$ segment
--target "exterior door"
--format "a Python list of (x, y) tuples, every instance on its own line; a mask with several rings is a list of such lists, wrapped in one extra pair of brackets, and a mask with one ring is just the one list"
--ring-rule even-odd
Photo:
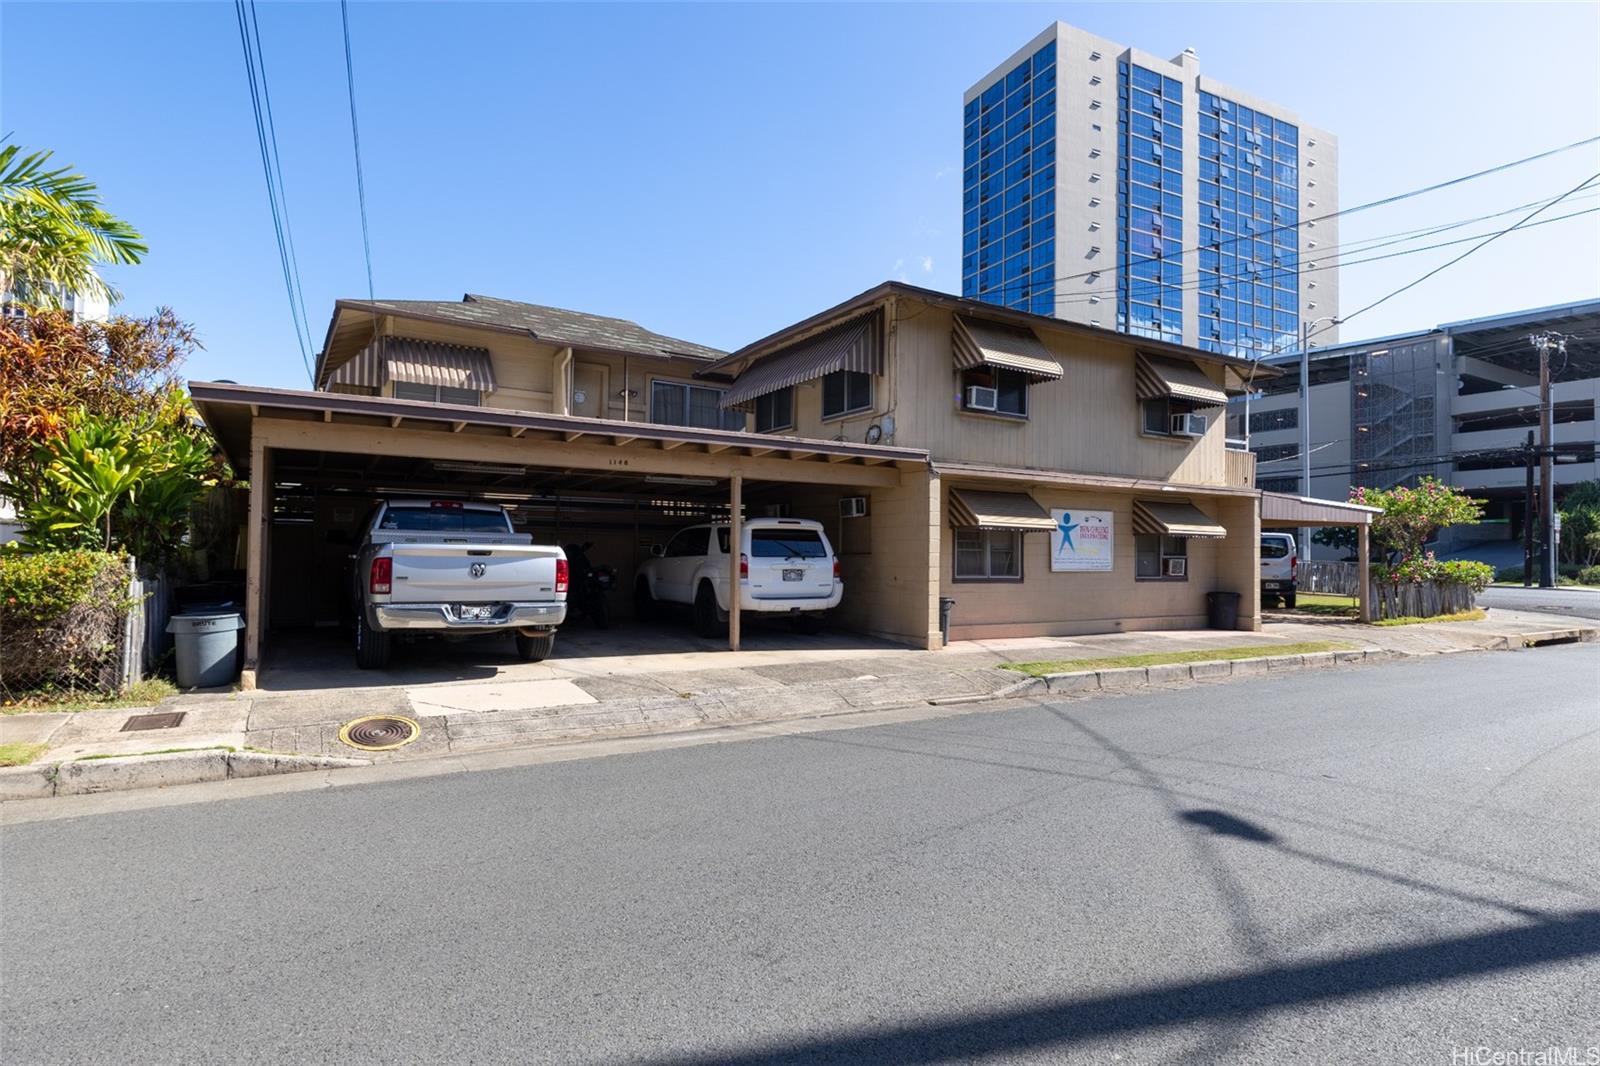
[(573, 373), (573, 391), (570, 409), (573, 415), (582, 417), (603, 418), (608, 416), (608, 398), (609, 368), (602, 365), (583, 363), (575, 363)]

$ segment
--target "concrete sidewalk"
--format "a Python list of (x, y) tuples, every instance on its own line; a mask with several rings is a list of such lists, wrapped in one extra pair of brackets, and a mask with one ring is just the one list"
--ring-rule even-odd
[(149, 707), (0, 717), (0, 741), (48, 744), (38, 763), (61, 762), (88, 756), (132, 755), (175, 748), (230, 748), (321, 756), (358, 755), (337, 737), (342, 724), (365, 715), (397, 715), (417, 720), (421, 737), (402, 748), (369, 756), (387, 760), (597, 737), (614, 737), (830, 715), (932, 702), (980, 700), (1023, 688), (1021, 673), (997, 668), (1006, 663), (1071, 660), (1249, 646), (1270, 657), (1275, 646), (1328, 640), (1394, 657), (1522, 647), (1529, 641), (1594, 638), (1595, 632), (1549, 616), (1494, 610), (1486, 621), (1375, 628), (1333, 618), (1270, 623), (1259, 633), (1193, 630), (962, 642), (937, 651), (919, 651), (864, 642), (862, 647), (777, 653), (709, 651), (659, 656), (653, 670), (647, 656), (627, 657), (606, 665), (593, 660), (551, 661), (519, 676), (447, 681), (425, 675), (413, 683), (181, 695), (161, 702), (158, 710), (185, 712), (177, 728), (131, 733), (121, 731), (129, 717)]

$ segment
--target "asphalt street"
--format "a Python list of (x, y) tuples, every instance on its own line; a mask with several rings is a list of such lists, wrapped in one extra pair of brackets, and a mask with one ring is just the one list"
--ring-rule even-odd
[(10, 825), (3, 839), (3, 1059), (8, 1063), (332, 1062), (797, 1063), (1336, 1061), (1451, 1063), (1453, 1050), (1600, 1046), (1600, 645), (1447, 657), (1052, 704), (1020, 704), (934, 720)]
[(1478, 595), (1478, 602), (1481, 606), (1564, 615), (1572, 618), (1589, 619), (1600, 619), (1600, 589), (1575, 588), (1567, 587), (1555, 589), (1494, 587), (1486, 589)]

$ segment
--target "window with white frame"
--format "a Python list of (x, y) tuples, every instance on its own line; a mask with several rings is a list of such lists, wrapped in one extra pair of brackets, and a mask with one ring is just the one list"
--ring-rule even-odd
[(1135, 578), (1151, 580), (1187, 580), (1187, 538), (1153, 534), (1137, 534), (1134, 538), (1136, 558)]
[(1022, 579), (1022, 533), (1014, 531), (961, 528), (955, 531), (954, 558), (954, 579), (964, 581), (1017, 581)]
[[(960, 371), (960, 402), (962, 410), (1003, 415), (1024, 419), (1028, 417), (1028, 390), (1032, 379), (1018, 371), (981, 365)], [(981, 402), (992, 398), (994, 406), (974, 406), (975, 397)], [(974, 388), (993, 390), (992, 397), (987, 392), (973, 393)]]
[(475, 406), (482, 406), (482, 392), (472, 389), (439, 386), (395, 381), (393, 385), (393, 396), (397, 399)]

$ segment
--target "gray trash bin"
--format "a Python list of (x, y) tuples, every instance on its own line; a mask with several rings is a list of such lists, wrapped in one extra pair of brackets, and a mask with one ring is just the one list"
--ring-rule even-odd
[(245, 626), (239, 613), (230, 611), (211, 611), (177, 615), (170, 618), (166, 632), (175, 636), (177, 677), (179, 686), (185, 688), (226, 686), (233, 682), (238, 673), (238, 651), (239, 633)]

